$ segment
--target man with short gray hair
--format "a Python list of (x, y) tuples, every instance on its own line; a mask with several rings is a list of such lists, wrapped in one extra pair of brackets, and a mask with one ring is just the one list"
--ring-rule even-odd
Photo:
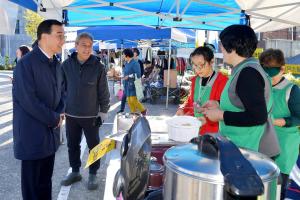
[[(109, 98), (110, 98), (106, 75), (105, 68), (92, 53), (93, 37), (87, 33), (82, 33), (77, 36), (75, 43), (75, 47), (77, 51), (72, 54), (62, 65), (63, 73), (66, 86), (66, 109), (65, 113), (66, 117), (66, 132), (70, 165), (73, 171), (61, 182), (62, 185), (67, 186), (81, 180), (80, 169), (81, 164), (80, 155), (80, 144), (83, 130), (89, 150), (96, 146), (100, 142), (99, 133), (99, 128), (103, 122), (107, 117), (107, 113), (109, 109)], [(100, 165), (100, 159), (89, 167), (88, 189), (93, 190), (97, 188), (98, 184), (96, 175)]]

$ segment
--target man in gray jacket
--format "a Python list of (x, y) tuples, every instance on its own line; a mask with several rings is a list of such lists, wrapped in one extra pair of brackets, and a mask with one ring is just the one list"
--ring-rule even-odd
[[(83, 130), (87, 144), (90, 150), (100, 142), (99, 133), (99, 128), (102, 123), (107, 117), (107, 113), (109, 109), (109, 98), (110, 98), (106, 75), (104, 67), (92, 53), (93, 37), (87, 33), (81, 33), (76, 37), (75, 45), (77, 52), (74, 52), (62, 65), (63, 73), (66, 86), (66, 132), (70, 165), (73, 171), (61, 182), (62, 185), (67, 186), (81, 180), (82, 178), (79, 170), (81, 165), (80, 154), (80, 144)], [(96, 175), (100, 165), (100, 159), (89, 167), (88, 189), (93, 190), (97, 188), (98, 184)]]

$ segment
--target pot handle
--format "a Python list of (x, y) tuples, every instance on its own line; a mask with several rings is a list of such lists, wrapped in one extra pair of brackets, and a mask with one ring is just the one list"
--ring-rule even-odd
[(209, 156), (209, 157), (218, 158), (219, 154), (219, 150), (216, 138), (210, 135), (202, 135), (204, 136), (199, 136), (192, 139), (190, 142), (197, 145), (198, 147), (198, 151), (203, 154)]
[(225, 184), (224, 189), (231, 194), (236, 196), (243, 197), (256, 197), (262, 195), (264, 192), (264, 186), (262, 181), (256, 170), (252, 165), (243, 155), (237, 146), (231, 141), (224, 137), (217, 137), (217, 141), (220, 151), (219, 155), (220, 165), (220, 169), (224, 177), (224, 182)]

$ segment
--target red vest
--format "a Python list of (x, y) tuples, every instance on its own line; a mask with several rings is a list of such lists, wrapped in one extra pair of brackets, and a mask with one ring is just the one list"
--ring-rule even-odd
[[(216, 75), (218, 76), (213, 84), (209, 99), (210, 100), (215, 100), (220, 101), (221, 94), (225, 86), (228, 79), (226, 76), (219, 72)], [(184, 103), (179, 107), (183, 109), (183, 110), (186, 115), (189, 115), (194, 116), (194, 110), (193, 106), (194, 100), (194, 95), (195, 83), (197, 76), (194, 76), (191, 80), (192, 82), (189, 96), (188, 97)], [(213, 122), (209, 120), (206, 118), (207, 123), (203, 125), (200, 130), (200, 134), (203, 135), (206, 133), (217, 133), (219, 129), (219, 125), (218, 122)]]

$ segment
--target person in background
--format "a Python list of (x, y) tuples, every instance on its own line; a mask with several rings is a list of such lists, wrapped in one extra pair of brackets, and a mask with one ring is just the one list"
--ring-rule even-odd
[[(32, 50), (28, 47), (29, 46), (23, 45), (19, 47), (16, 51), (16, 56), (15, 63), (16, 65), (18, 61), (24, 56)], [(13, 77), (9, 76), (10, 79), (13, 83)]]
[[(121, 101), (120, 110), (116, 113), (122, 113), (124, 112), (127, 98), (126, 93), (124, 86), (124, 82), (125, 84), (124, 80), (120, 80), (122, 81), (123, 90), (123, 93)], [(122, 68), (122, 72), (121, 79), (124, 75), (124, 70), (125, 66), (123, 63)]]
[(142, 75), (142, 82), (146, 80), (148, 77), (149, 79), (149, 77), (152, 72), (154, 68), (154, 67), (151, 63), (150, 61), (145, 61), (144, 66), (144, 73)]
[(111, 64), (115, 64), (115, 61), (116, 55), (114, 51), (110, 51), (110, 62)]
[(288, 184), (289, 175), (293, 167), (297, 160), (299, 152), (300, 130), (299, 132), (298, 126), (300, 126), (300, 91), (299, 87), (288, 80), (283, 76), (284, 72), (284, 68), (285, 62), (284, 55), (282, 51), (278, 49), (267, 49), (260, 55), (259, 59), (260, 63), (263, 68), (272, 79), (273, 94), (273, 98), (276, 99), (272, 108), (273, 122), (279, 142), (281, 151), (279, 155), (274, 158), (276, 163), (279, 167), (281, 172), (281, 200), (285, 199), (285, 195)]
[(49, 19), (40, 23), (37, 29), (37, 45), (26, 56), (19, 60), (14, 72), (14, 83), (12, 92), (13, 96), (13, 132), (14, 152), (15, 158), (21, 160), (21, 182), (22, 196), (24, 200), (52, 200), (52, 178), (55, 155), (60, 143), (60, 127), (64, 118), (64, 110), (65, 106), (64, 102), (63, 81), (60, 64), (54, 54), (61, 53), (64, 42), (64, 33), (63, 24), (56, 20)]
[(19, 47), (16, 51), (16, 63), (25, 55), (32, 50), (27, 46), (23, 45)]
[(208, 133), (217, 133), (219, 129), (219, 125), (218, 122), (214, 122), (204, 117), (201, 113), (197, 111), (197, 106), (202, 106), (209, 100), (220, 101), (221, 94), (223, 90), (228, 79), (227, 77), (219, 72), (213, 70), (214, 59), (214, 55), (212, 50), (208, 47), (204, 46), (205, 47), (198, 47), (191, 53), (190, 57), (192, 65), (195, 75), (191, 80), (192, 82), (191, 86), (190, 93), (187, 99), (177, 110), (176, 115), (189, 115), (194, 116), (198, 118), (202, 121), (203, 125), (201, 126), (200, 133), (202, 135)]
[(137, 61), (133, 58), (134, 54), (131, 49), (126, 49), (123, 51), (124, 61), (125, 59), (124, 75), (123, 79), (124, 81), (124, 89), (127, 96), (127, 99), (130, 110), (130, 112), (135, 112), (138, 110), (140, 111), (142, 115), (146, 115), (147, 109), (146, 110), (142, 104), (141, 104), (137, 98), (136, 93), (135, 85), (134, 83), (135, 77), (140, 78), (141, 78), (140, 66), (139, 65)]
[(149, 99), (150, 99), (150, 84), (153, 80), (153, 76), (154, 74), (152, 73), (154, 69), (154, 67), (150, 61), (145, 61), (144, 66), (144, 73), (141, 80), (143, 87), (144, 85), (144, 89), (143, 91), (144, 97), (141, 101), (144, 103), (145, 102)]
[[(72, 167), (72, 172), (65, 177), (61, 182), (61, 185), (66, 186), (70, 185), (82, 179), (80, 172), (81, 163), (80, 154), (80, 145), (83, 132), (84, 133), (89, 150), (90, 150), (100, 143), (99, 132), (99, 128), (103, 122), (107, 119), (107, 113), (110, 107), (110, 98), (105, 68), (98, 60), (95, 55), (92, 55), (93, 37), (87, 33), (80, 33), (75, 40), (75, 47), (77, 51), (72, 54), (71, 57), (64, 61), (62, 67), (66, 88), (66, 132), (70, 166)], [(89, 167), (89, 174), (87, 186), (88, 190), (94, 190), (98, 188), (98, 183), (96, 174), (100, 166), (100, 160), (98, 160)]]
[[(244, 25), (231, 25), (223, 30), (220, 34), (221, 46), (224, 62), (232, 67), (232, 72), (221, 95), (220, 103), (217, 101), (209, 101), (201, 108), (205, 117), (214, 122), (219, 122), (219, 130), (222, 135), (227, 137), (238, 146), (252, 150), (261, 152), (271, 157), (277, 155), (279, 152), (278, 142), (274, 132), (268, 132), (269, 127), (274, 128), (268, 115), (272, 106), (271, 84), (269, 79), (257, 60), (252, 56), (257, 46), (257, 40), (256, 35), (251, 27)], [(268, 141), (262, 140), (263, 135), (268, 133), (272, 134), (274, 141)], [(271, 145), (265, 145), (264, 142), (274, 143)]]
[(140, 67), (141, 77), (144, 73), (144, 67), (143, 63), (139, 58), (140, 53), (138, 49), (136, 48), (133, 49), (134, 57), (134, 61), (135, 59), (138, 63)]

